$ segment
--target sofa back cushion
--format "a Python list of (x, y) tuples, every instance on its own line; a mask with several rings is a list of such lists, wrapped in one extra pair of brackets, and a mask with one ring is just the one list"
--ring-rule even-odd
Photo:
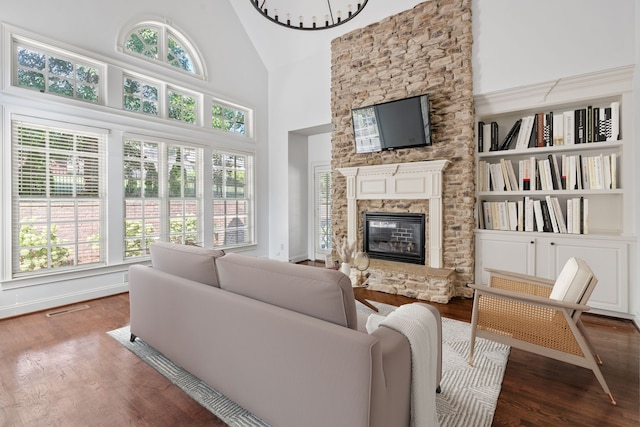
[(595, 284), (594, 280), (597, 282), (592, 271), (586, 263), (586, 262), (579, 258), (573, 257), (567, 261), (556, 280), (549, 298), (572, 303), (579, 303), (586, 304)]
[(353, 329), (357, 329), (357, 317), (352, 286), (349, 277), (335, 270), (292, 264), (275, 260), (257, 258), (233, 253), (218, 259), (217, 264), (220, 285), (222, 289), (294, 311), (305, 314)]
[(224, 255), (224, 251), (210, 249), (189, 245), (185, 245), (163, 242), (154, 242), (150, 247), (152, 267), (158, 270), (184, 278), (217, 287), (219, 287), (218, 277), (216, 267), (215, 260)]

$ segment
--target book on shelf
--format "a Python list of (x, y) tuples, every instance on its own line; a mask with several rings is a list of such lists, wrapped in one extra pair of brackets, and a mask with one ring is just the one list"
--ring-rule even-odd
[(502, 173), (502, 177), (504, 181), (505, 185), (505, 190), (508, 191), (512, 191), (512, 186), (509, 177), (507, 169), (507, 160), (501, 157), (500, 162), (500, 169)]
[(554, 189), (559, 190), (564, 189), (562, 182), (562, 172), (560, 168), (561, 164), (558, 160), (557, 154), (550, 154), (548, 157), (552, 170), (554, 178), (555, 176), (554, 185)]
[(534, 231), (534, 205), (533, 200), (528, 196), (524, 196), (524, 230), (528, 232)]
[(512, 191), (516, 191), (519, 189), (519, 185), (511, 159), (506, 159), (505, 162), (508, 178)]
[(546, 232), (551, 232), (553, 231), (553, 227), (551, 218), (549, 210), (549, 208), (547, 205), (546, 200), (542, 199), (540, 201), (542, 211), (543, 221), (543, 231)]
[(574, 111), (565, 111), (563, 114), (563, 132), (564, 132), (563, 136), (564, 144), (567, 145), (575, 143), (574, 135), (575, 127), (575, 115)]
[(544, 112), (538, 112), (536, 115), (536, 147), (545, 147), (545, 116)]
[(614, 153), (612, 153), (610, 158), (611, 160), (611, 164), (610, 168), (611, 172), (611, 189), (617, 189), (617, 155)]
[(585, 198), (581, 197), (581, 224), (582, 228), (581, 230), (581, 234), (589, 234), (589, 224), (588, 217), (589, 213), (588, 204), (589, 200)]
[(499, 149), (499, 126), (497, 122), (493, 121), (490, 124), (491, 134), (490, 132), (491, 137), (490, 142), (491, 140), (490, 151), (498, 151)]
[(524, 200), (518, 200), (517, 203), (517, 230), (520, 231), (524, 231)]
[(538, 119), (536, 114), (527, 117), (530, 117), (530, 128), (528, 144), (528, 148), (535, 148), (537, 145), (537, 138), (538, 132), (537, 127)]
[(576, 174), (577, 190), (588, 189), (587, 185), (588, 177), (585, 169), (582, 155), (576, 155), (576, 162), (577, 166), (576, 170)]
[(491, 191), (505, 191), (506, 186), (504, 178), (504, 175), (502, 171), (502, 167), (500, 163), (496, 163), (494, 164), (490, 164), (489, 167), (491, 179)]
[(518, 215), (517, 204), (514, 200), (505, 202), (507, 206), (508, 215), (509, 231), (518, 231)]
[(477, 125), (477, 147), (478, 153), (480, 153), (484, 152), (484, 128), (485, 124), (483, 121), (479, 121)]
[(589, 143), (593, 142), (593, 106), (590, 105), (586, 107), (586, 120), (585, 131), (586, 135), (585, 139), (585, 143)]
[(519, 120), (521, 121), (520, 130), (517, 137), (515, 144), (515, 149), (525, 149), (529, 147), (531, 136), (533, 130), (534, 122), (534, 116), (526, 116)]
[(559, 232), (565, 234), (567, 233), (567, 229), (566, 222), (558, 197), (550, 197), (551, 204), (553, 207), (556, 218), (558, 224)]
[(492, 128), (491, 123), (486, 123), (482, 122), (483, 124), (483, 133), (482, 131), (483, 139), (483, 152), (487, 152), (491, 151), (491, 136)]
[(518, 164), (519, 172), (519, 187), (520, 191), (529, 191), (531, 183), (531, 177), (529, 168), (530, 162), (527, 160), (519, 160)]
[(541, 201), (539, 200), (534, 200), (533, 203), (533, 208), (535, 220), (535, 223), (536, 231), (541, 232), (543, 232), (545, 227), (544, 226), (544, 221)]
[(552, 113), (552, 146), (564, 145), (564, 117), (563, 113)]
[(575, 110), (574, 121), (574, 133), (575, 143), (581, 144), (586, 142), (586, 110), (587, 109), (584, 108)]
[(592, 129), (591, 128), (592, 139), (590, 142), (600, 142), (600, 111), (599, 107), (592, 107), (592, 119), (591, 123)]
[(620, 139), (620, 106), (619, 102), (615, 101), (610, 103), (611, 112), (610, 135), (607, 136), (607, 141), (616, 141)]
[(515, 148), (518, 135), (521, 127), (522, 119), (518, 119), (511, 128), (500, 145), (498, 150), (506, 150)]
[(556, 211), (552, 204), (552, 202), (551, 198), (548, 194), (546, 197), (545, 195), (545, 203), (548, 210), (552, 231), (555, 233), (559, 233), (560, 232), (559, 227), (558, 220), (556, 217)]
[(548, 147), (553, 145), (553, 111), (548, 113), (544, 114), (544, 146)]

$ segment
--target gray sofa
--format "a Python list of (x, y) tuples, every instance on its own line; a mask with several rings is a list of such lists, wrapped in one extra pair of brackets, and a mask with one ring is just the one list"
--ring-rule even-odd
[(195, 247), (155, 242), (151, 247), (152, 266), (133, 265), (129, 271), (131, 340), (139, 337), (167, 357), (274, 427), (357, 426), (407, 426), (409, 422), (411, 359), (410, 347), (405, 335), (383, 326), (369, 334), (363, 331), (366, 315), (357, 312), (349, 278), (338, 271), (298, 265)]

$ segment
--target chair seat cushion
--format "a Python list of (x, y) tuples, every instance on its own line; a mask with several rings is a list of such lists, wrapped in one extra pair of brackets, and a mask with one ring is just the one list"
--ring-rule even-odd
[(580, 303), (583, 299), (586, 295), (589, 285), (594, 278), (594, 274), (584, 260), (572, 256), (566, 263), (556, 280), (549, 298), (566, 302), (576, 303)]

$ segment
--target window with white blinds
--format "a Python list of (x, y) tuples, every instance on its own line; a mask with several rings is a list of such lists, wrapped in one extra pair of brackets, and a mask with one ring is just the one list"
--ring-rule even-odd
[(64, 124), (25, 120), (12, 120), (12, 277), (31, 275), (104, 263), (104, 203), (106, 130), (84, 129)]
[(314, 228), (314, 236), (315, 258), (320, 260), (322, 256), (331, 252), (332, 246), (332, 200), (331, 196), (332, 190), (331, 173), (329, 165), (325, 166), (318, 166), (314, 168)]
[(250, 245), (255, 243), (253, 193), (253, 156), (246, 154), (240, 154), (220, 152), (214, 152), (212, 156), (212, 167), (213, 227), (214, 231), (213, 242), (214, 247), (223, 248)]
[(123, 145), (123, 174), (125, 202), (125, 259), (148, 255), (149, 244), (157, 240), (169, 241), (181, 244), (201, 244), (199, 225), (201, 214), (201, 192), (200, 177), (202, 150), (198, 148), (138, 139), (126, 138)]

